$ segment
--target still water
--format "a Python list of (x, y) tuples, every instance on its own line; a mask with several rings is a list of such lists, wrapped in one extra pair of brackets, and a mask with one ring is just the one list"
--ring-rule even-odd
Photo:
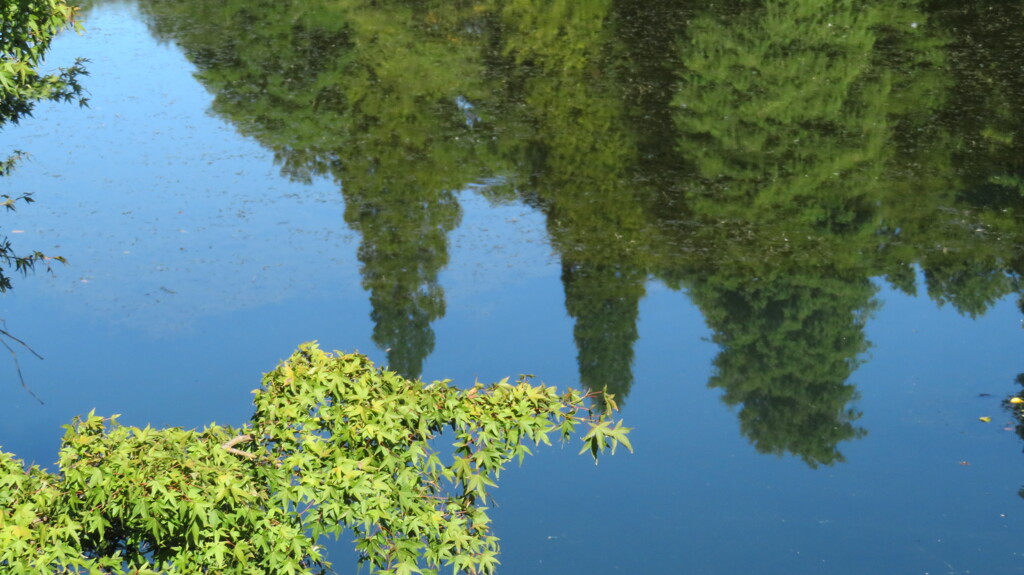
[[(46, 359), (17, 353), (26, 382), (45, 405), (22, 389), (12, 362), (2, 368), (0, 446), (44, 466), (54, 461), (63, 423), (93, 408), (133, 425), (182, 426), (245, 422), (259, 377), (304, 341), (363, 353), (408, 375), (470, 384), (529, 372), (558, 387), (609, 388), (617, 393), (637, 451), (592, 462), (573, 447), (545, 449), (503, 476), (492, 517), (503, 547), (501, 573), (1024, 574), (1024, 458), (1014, 416), (1002, 403), (1020, 390), (1024, 333), (1019, 303), (1023, 262), (1021, 10), (999, 3), (930, 12), (921, 4), (766, 2), (698, 10), (654, 3), (434, 3), (370, 7), (351, 2), (142, 2), (98, 4), (85, 14), (85, 36), (64, 35), (48, 59), (55, 66), (87, 57), (90, 108), (41, 105), (33, 117), (0, 133), (0, 149), (22, 149), (33, 157), (1, 184), (5, 193), (32, 191), (37, 202), (3, 218), (14, 247), (64, 255), (70, 264), (22, 279), (0, 301), (0, 318)], [(339, 572), (351, 572), (344, 541), (332, 551)]]

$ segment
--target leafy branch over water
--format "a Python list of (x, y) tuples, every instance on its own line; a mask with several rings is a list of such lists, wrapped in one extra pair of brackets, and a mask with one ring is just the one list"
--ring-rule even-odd
[[(62, 0), (49, 0), (31, 3), (5, 0), (0, 3), (0, 101), (0, 131), (8, 124), (16, 124), (25, 117), (30, 116), (36, 103), (43, 101), (77, 102), (83, 106), (88, 104), (78, 77), (87, 74), (83, 60), (76, 61), (74, 65), (49, 74), (40, 71), (45, 56), (55, 36), (64, 29), (81, 29), (76, 17), (78, 8)], [(27, 273), (39, 262), (65, 261), (60, 257), (50, 258), (37, 251), (26, 256), (16, 255), (6, 235), (0, 234), (0, 293), (10, 289), (12, 284), (4, 269), (13, 265), (18, 272)], [(0, 177), (7, 177), (26, 153), (16, 150), (7, 157), (0, 160)], [(0, 205), (13, 211), (19, 201), (29, 203), (33, 201), (31, 193), (11, 195), (3, 192), (0, 196)]]
[[(8, 124), (17, 124), (23, 117), (30, 116), (36, 103), (40, 101), (78, 102), (82, 106), (88, 104), (78, 77), (88, 74), (84, 67), (85, 60), (77, 60), (73, 66), (48, 74), (40, 72), (44, 58), (55, 36), (64, 29), (82, 30), (76, 19), (78, 8), (62, 0), (47, 0), (32, 2), (4, 0), (0, 3), (0, 131)], [(12, 265), (18, 273), (26, 274), (41, 262), (49, 272), (51, 261), (67, 262), (60, 256), (49, 257), (37, 250), (23, 256), (16, 253), (7, 236), (0, 231), (0, 294), (13, 287), (7, 271)], [(7, 341), (21, 345), (39, 357), (30, 347), (4, 329), (0, 329), (0, 343), (12, 354), (19, 379), (23, 388), (42, 404), (42, 400), (27, 386), (22, 375), (16, 352)], [(0, 205), (13, 212), (18, 202), (32, 203), (32, 193), (13, 194), (0, 193)], [(0, 178), (6, 177), (25, 156), (24, 152), (15, 150), (6, 158), (0, 157)]]
[[(55, 475), (34, 466), (26, 470), (11, 454), (0, 454), (0, 565), (13, 572), (120, 571), (126, 567), (136, 573), (323, 573), (330, 567), (317, 543), (321, 536), (352, 532), (362, 561), (381, 574), (435, 573), (444, 566), (465, 573), (492, 573), (498, 563), (498, 539), (490, 531), (486, 502), (507, 462), (531, 454), (529, 445), (550, 444), (552, 436), (568, 441), (582, 423), (584, 448), (595, 455), (622, 445), (631, 450), (627, 428), (584, 404), (591, 396), (572, 390), (559, 394), (550, 386), (507, 381), (460, 390), (444, 380), (427, 384), (378, 368), (362, 355), (324, 353), (314, 344), (305, 344), (263, 379), (263, 386), (255, 392), (255, 412), (250, 422), (240, 428), (212, 425), (202, 431), (127, 427), (91, 413), (67, 426)], [(447, 429), (453, 436), (454, 453), (447, 464), (432, 444)]]

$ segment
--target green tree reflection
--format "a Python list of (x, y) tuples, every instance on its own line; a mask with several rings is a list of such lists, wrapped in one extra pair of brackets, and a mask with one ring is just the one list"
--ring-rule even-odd
[(774, 454), (793, 453), (813, 467), (844, 461), (837, 444), (863, 436), (866, 432), (853, 424), (861, 414), (847, 404), (856, 399), (855, 386), (847, 383), (868, 345), (862, 329), (873, 308), (871, 298), (875, 289), (866, 278), (854, 279), (809, 276), (764, 278), (757, 281), (737, 281), (730, 287), (722, 284), (723, 277), (713, 277), (690, 285), (690, 294), (707, 314), (707, 320), (722, 351), (714, 361), (716, 370), (708, 386), (722, 389), (725, 404), (743, 406), (739, 413), (741, 430), (761, 452)]
[(614, 28), (607, 26), (615, 3), (607, 1), (563, 5), (525, 0), (507, 2), (502, 13), (502, 45), (510, 60), (504, 75), (519, 89), (505, 95), (512, 100), (507, 109), (515, 110), (514, 102), (522, 102), (524, 113), (512, 121), (531, 128), (523, 137), (505, 147), (505, 153), (520, 174), (528, 174), (515, 182), (522, 197), (546, 213), (550, 237), (562, 259), (562, 276), (567, 310), (575, 322), (574, 331), (581, 384), (593, 390), (606, 390), (622, 400), (627, 396), (633, 382), (632, 368), (640, 298), (644, 296), (647, 273), (643, 260), (646, 219), (640, 194), (646, 192), (635, 185), (632, 176), (638, 153), (637, 135), (629, 121), (628, 99), (631, 72), (618, 54), (624, 48)]
[(704, 225), (695, 232), (722, 259), (683, 280), (715, 333), (713, 340), (722, 347), (709, 386), (724, 389), (723, 402), (742, 406), (739, 416), (742, 431), (761, 452), (795, 454), (812, 466), (843, 461), (837, 443), (864, 435), (853, 423), (859, 415), (849, 404), (856, 396), (854, 387), (847, 382), (868, 345), (862, 331), (875, 291), (869, 280), (880, 220), (876, 208), (884, 193), (876, 184), (886, 163), (888, 78), (872, 72), (875, 11), (851, 4), (769, 1), (736, 11), (707, 11), (692, 21), (680, 51), (680, 82), (674, 101), (679, 153), (697, 172), (689, 206)]
[[(990, 127), (959, 119), (959, 103), (980, 85), (965, 79), (950, 62), (971, 33), (956, 28), (949, 14), (929, 15), (915, 2), (893, 7), (879, 3), (815, 3), (798, 0), (767, 0), (705, 10), (694, 17), (679, 48), (680, 79), (674, 101), (678, 152), (697, 175), (686, 183), (687, 204), (698, 223), (682, 228), (690, 241), (712, 253), (707, 263), (683, 262), (670, 274), (690, 289), (723, 347), (711, 385), (724, 388), (726, 403), (744, 405), (739, 417), (745, 434), (763, 451), (796, 453), (811, 465), (842, 460), (835, 442), (861, 434), (851, 423), (857, 413), (844, 405), (856, 396), (845, 383), (866, 348), (862, 324), (874, 307), (870, 277), (884, 277), (902, 291), (916, 292), (915, 263), (921, 267), (929, 296), (966, 314), (979, 315), (1000, 298), (1019, 289), (1019, 273), (1009, 267), (1021, 200), (993, 188), (991, 177), (1006, 169), (968, 158), (961, 140), (979, 141)], [(950, 18), (949, 27), (936, 26), (942, 17)]]
[(437, 281), (438, 272), (448, 263), (447, 234), (458, 222), (460, 209), (452, 192), (429, 193), (414, 180), (378, 181), (379, 188), (361, 188), (359, 192), (346, 194), (346, 220), (352, 228), (364, 234), (358, 255), (362, 264), (363, 286), (370, 291), (371, 315), (374, 325), (373, 340), (387, 351), (390, 368), (410, 377), (419, 377), (424, 359), (434, 348), (434, 334), (430, 324), (445, 314), (444, 291)]
[(458, 190), (482, 180), (503, 182), (486, 193), (524, 202), (542, 212), (561, 264), (567, 311), (573, 319), (581, 383), (626, 397), (631, 391), (640, 302), (652, 277), (687, 293), (702, 311), (721, 349), (709, 385), (722, 390), (725, 404), (740, 406), (741, 430), (763, 452), (795, 454), (812, 466), (842, 461), (839, 443), (861, 436), (851, 376), (868, 346), (863, 326), (876, 307), (874, 278), (977, 317), (1006, 295), (1023, 292), (1024, 114), (1012, 98), (1024, 90), (1024, 75), (1002, 55), (1020, 53), (1023, 26), (1015, 9), (993, 1), (963, 7), (924, 2), (748, 0), (711, 5), (657, 1), (542, 2), (537, 0), (324, 1), (141, 0), (154, 32), (181, 45), (214, 98), (214, 111), (272, 150), (284, 176), (298, 180), (333, 177), (346, 200), (345, 223), (362, 236), (358, 259), (371, 302), (375, 343), (388, 350), (391, 367), (415, 377), (435, 345), (432, 324), (444, 315), (446, 303), (438, 275), (448, 262), (448, 235), (459, 223)]
[(300, 181), (327, 175), (340, 183), (346, 202), (345, 221), (363, 236), (359, 251), (364, 286), (370, 293), (375, 342), (388, 353), (390, 367), (408, 377), (420, 376), (424, 359), (435, 347), (431, 323), (445, 314), (445, 298), (436, 275), (448, 263), (447, 234), (459, 223), (460, 211), (454, 191), (495, 169), (484, 169), (487, 134), (471, 104), (478, 97), (483, 74), (478, 43), (462, 42), (465, 31), (480, 19), (470, 4), (443, 2), (390, 3), (386, 10), (355, 1), (329, 2), (150, 2), (144, 5), (155, 33), (177, 41), (199, 68), (198, 77), (215, 94), (214, 111), (232, 121), (244, 133), (272, 149), (284, 175)]

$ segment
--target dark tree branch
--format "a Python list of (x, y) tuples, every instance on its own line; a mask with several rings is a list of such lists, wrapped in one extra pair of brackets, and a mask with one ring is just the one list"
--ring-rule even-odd
[(11, 353), (21, 385), (28, 393), (42, 405), (46, 403), (34, 393), (27, 385), (24, 379), (16, 351), (3, 339), (4, 337), (18, 343), (38, 358), (43, 360), (43, 357), (33, 349), (25, 342), (14, 336), (4, 329), (0, 328), (0, 343)]

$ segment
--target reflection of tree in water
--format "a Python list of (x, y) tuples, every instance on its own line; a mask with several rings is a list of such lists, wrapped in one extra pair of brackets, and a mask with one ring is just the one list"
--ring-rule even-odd
[(994, 300), (1020, 288), (1022, 226), (1020, 107), (1008, 106), (1024, 80), (1004, 62), (986, 61), (999, 50), (1019, 50), (1019, 23), (995, 3), (952, 9), (913, 2), (820, 3), (807, 0), (767, 0), (689, 7), (666, 1), (557, 4), (535, 0), (496, 0), (484, 3), (391, 1), (369, 4), (353, 0), (259, 3), (236, 0), (140, 0), (157, 33), (180, 44), (215, 97), (214, 111), (271, 149), (288, 178), (335, 177), (346, 199), (346, 222), (363, 235), (358, 257), (373, 307), (374, 338), (401, 372), (416, 376), (434, 345), (431, 323), (443, 315), (446, 302), (437, 276), (448, 260), (446, 235), (459, 221), (454, 189), (499, 174), (509, 184), (503, 189), (545, 213), (552, 244), (562, 259), (566, 306), (574, 321), (581, 379), (587, 386), (629, 393), (639, 305), (648, 276), (691, 291), (722, 347), (713, 383), (730, 403), (742, 404), (741, 425), (762, 450), (795, 452), (813, 464), (839, 460), (836, 442), (857, 435), (847, 379), (865, 346), (861, 323), (872, 306), (867, 278), (882, 277), (901, 290), (916, 292), (916, 266), (923, 270), (929, 296), (969, 314), (982, 314)]
[(881, 170), (886, 133), (885, 97), (889, 87), (884, 79), (870, 73), (873, 41), (871, 12), (848, 4), (771, 1), (741, 14), (705, 14), (695, 20), (688, 29), (689, 42), (682, 46), (680, 84), (674, 100), (679, 150), (684, 160), (693, 163), (707, 184), (703, 192), (695, 195), (694, 204), (706, 217), (755, 223), (768, 216), (791, 227), (806, 228), (808, 233), (843, 234), (874, 232), (872, 185), (850, 185), (851, 178), (868, 184), (877, 174), (863, 174), (864, 169)]
[(447, 233), (457, 225), (461, 210), (451, 192), (434, 193), (417, 187), (418, 182), (394, 178), (390, 185), (367, 192), (363, 190), (346, 193), (346, 220), (353, 229), (360, 232), (363, 238), (358, 254), (362, 266), (363, 286), (370, 291), (371, 315), (375, 325), (373, 335), (374, 342), (387, 351), (390, 368), (408, 377), (419, 377), (425, 357), (434, 349), (434, 336), (430, 323), (445, 314), (444, 290), (437, 282), (438, 273), (448, 262)]
[(468, 6), (440, 2), (391, 4), (387, 7), (369, 7), (360, 2), (277, 2), (266, 6), (249, 2), (197, 0), (170, 3), (157, 0), (143, 3), (158, 34), (173, 36), (199, 68), (199, 76), (215, 96), (213, 110), (233, 121), (243, 133), (271, 148), (284, 176), (303, 181), (326, 175), (340, 182), (346, 202), (345, 222), (363, 235), (358, 254), (365, 288), (370, 292), (375, 343), (387, 350), (390, 367), (408, 377), (418, 377), (435, 343), (431, 323), (445, 314), (444, 292), (436, 278), (448, 261), (447, 234), (459, 223), (460, 211), (453, 191), (495, 170), (482, 168), (479, 154), (488, 152), (479, 142), (490, 140), (478, 114), (470, 123), (465, 106), (478, 98), (483, 75), (479, 44), (458, 40), (453, 34), (466, 34), (479, 16)]
[(837, 444), (863, 436), (866, 432), (853, 424), (860, 414), (846, 405), (857, 397), (854, 385), (846, 383), (868, 346), (863, 331), (875, 289), (866, 278), (848, 280), (803, 275), (796, 277), (767, 277), (752, 281), (729, 282), (725, 278), (713, 276), (689, 286), (694, 301), (705, 311), (707, 322), (714, 332), (713, 340), (723, 349), (714, 362), (716, 370), (708, 386), (722, 389), (725, 404), (742, 406), (739, 416), (742, 431), (762, 453), (799, 455), (810, 467), (844, 461)]
[(604, 390), (617, 398), (616, 403), (621, 404), (628, 394), (633, 382), (632, 366), (634, 344), (638, 337), (637, 325), (639, 302), (645, 291), (646, 274), (640, 270), (611, 265), (603, 266), (576, 265), (563, 261), (562, 281), (565, 289), (567, 311), (575, 319), (574, 336), (578, 351), (577, 355), (581, 384), (594, 391)]
[(842, 5), (803, 2), (768, 1), (736, 14), (703, 13), (688, 29), (689, 43), (681, 47), (680, 87), (675, 97), (678, 150), (700, 175), (690, 204), (703, 226), (689, 231), (713, 252), (707, 258), (717, 260), (691, 280), (683, 279), (721, 348), (709, 386), (724, 389), (723, 402), (743, 406), (739, 414), (741, 429), (762, 453), (793, 453), (812, 466), (843, 461), (837, 443), (864, 435), (853, 423), (860, 415), (847, 404), (855, 398), (855, 388), (847, 382), (867, 346), (862, 330), (874, 290), (868, 280), (871, 248), (876, 243), (878, 190), (874, 184), (885, 163), (887, 81), (871, 71), (873, 11)]
[(454, 191), (488, 173), (478, 152), (487, 154), (480, 142), (488, 137), (478, 115), (469, 120), (465, 106), (477, 97), (481, 73), (476, 46), (453, 43), (450, 34), (473, 16), (470, 9), (437, 5), (412, 7), (394, 6), (385, 20), (378, 9), (353, 9), (347, 14), (356, 46), (345, 54), (345, 76), (335, 87), (340, 95), (337, 107), (343, 120), (335, 129), (353, 134), (353, 141), (339, 152), (342, 167), (334, 173), (342, 182), (346, 204), (345, 221), (363, 236), (359, 251), (364, 287), (370, 291), (375, 342), (388, 351), (389, 367), (408, 377), (419, 377), (424, 360), (434, 349), (432, 322), (445, 314), (444, 290), (438, 282), (438, 273), (448, 264), (448, 233), (458, 225), (461, 213)]
[(528, 104), (524, 118), (517, 118), (513, 125), (532, 125), (528, 138), (508, 146), (504, 151), (527, 177), (517, 184), (519, 193), (546, 214), (550, 237), (562, 259), (562, 278), (568, 314), (575, 320), (574, 333), (581, 384), (595, 391), (605, 390), (624, 400), (633, 382), (632, 367), (639, 305), (648, 275), (642, 261), (645, 222), (641, 194), (632, 176), (637, 159), (637, 134), (631, 130), (624, 96), (630, 89), (629, 70), (618, 56), (623, 46), (614, 29), (608, 25), (613, 2), (574, 3), (569, 9), (545, 2), (514, 2), (504, 13), (504, 44), (514, 64), (504, 74), (512, 84), (522, 87), (510, 97)]
[(951, 103), (933, 121), (954, 133), (948, 152), (953, 173), (946, 183), (951, 197), (944, 217), (919, 224), (931, 241), (930, 249), (922, 250), (921, 261), (928, 283), (928, 294), (940, 304), (949, 303), (960, 312), (973, 317), (983, 315), (995, 302), (1013, 292), (1022, 293), (1024, 225), (1024, 138), (1020, 137), (1024, 123), (1024, 109), (1019, 104), (1019, 95), (1024, 89), (1024, 73), (1018, 63), (1024, 55), (1024, 29), (1019, 6), (992, 0), (959, 5), (954, 9), (937, 11), (929, 23), (951, 31), (946, 60), (952, 81), (948, 96)]

